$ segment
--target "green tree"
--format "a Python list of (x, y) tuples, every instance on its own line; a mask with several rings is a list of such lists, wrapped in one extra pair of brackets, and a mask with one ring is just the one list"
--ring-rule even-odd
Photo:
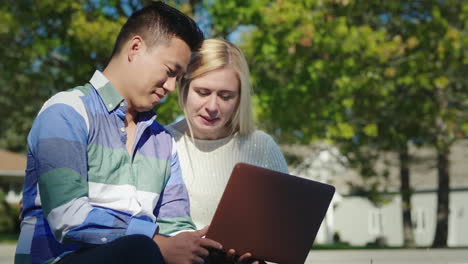
[[(0, 49), (0, 93), (1, 113), (0, 126), (0, 147), (16, 151), (25, 151), (26, 136), (29, 131), (35, 116), (46, 99), (56, 93), (87, 82), (95, 69), (103, 70), (110, 57), (114, 42), (128, 15), (150, 2), (149, 0), (126, 1), (122, 0), (58, 0), (33, 1), (27, 0), (4, 0), (0, 6), (0, 43), (4, 48)], [(181, 114), (177, 103), (176, 96), (170, 96), (164, 105), (158, 109), (158, 121), (164, 124), (173, 121), (175, 117)], [(202, 0), (191, 0), (189, 1), (168, 1), (174, 5), (195, 18), (202, 8)]]
[[(468, 93), (462, 89), (466, 86), (466, 80), (463, 76), (467, 69), (466, 54), (467, 48), (466, 33), (467, 17), (466, 9), (468, 4), (460, 1), (414, 1), (406, 3), (385, 2), (379, 8), (387, 18), (372, 22), (377, 28), (385, 28), (390, 35), (401, 36), (405, 43), (403, 56), (396, 56), (397, 67), (387, 68), (396, 70), (395, 86), (404, 97), (404, 101), (411, 102), (408, 111), (400, 112), (400, 120), (409, 131), (400, 126), (399, 131), (410, 140), (416, 139), (434, 147), (437, 151), (437, 169), (439, 178), (436, 233), (433, 244), (434, 247), (447, 247), (449, 208), (449, 190), (450, 168), (449, 151), (453, 143), (464, 134), (463, 129), (466, 125), (468, 119), (466, 102)], [(407, 198), (402, 190), (403, 200), (411, 201)], [(398, 107), (404, 107), (404, 103), (398, 103)], [(410, 113), (417, 113), (408, 119)], [(404, 152), (399, 151), (401, 158)], [(415, 96), (409, 100), (408, 96)]]
[(466, 134), (468, 126), (468, 98), (466, 73), (468, 69), (468, 3), (464, 1), (447, 1), (437, 2), (435, 0), (430, 10), (431, 18), (426, 27), (430, 34), (426, 34), (423, 40), (426, 44), (425, 49), (428, 56), (425, 61), (427, 72), (429, 73), (432, 86), (431, 93), (437, 114), (431, 121), (428, 128), (431, 134), (431, 143), (437, 151), (438, 190), (437, 205), (437, 225), (433, 247), (446, 247), (448, 234), (450, 173), (450, 149), (456, 140)]
[(7, 49), (1, 49), (0, 54), (3, 58), (0, 64), (0, 78), (2, 93), (0, 98), (2, 105), (1, 113), (3, 117), (0, 122), (0, 143), (1, 147), (17, 151), (25, 151), (25, 139), (34, 118), (40, 107), (48, 97), (55, 93), (87, 82), (92, 73), (96, 68), (101, 69), (106, 64), (113, 46), (114, 40), (125, 19), (113, 10), (106, 11), (106, 6), (113, 5), (113, 1), (55, 1), (49, 0), (34, 2), (24, 0), (18, 1), (8, 0), (0, 6), (0, 43)]

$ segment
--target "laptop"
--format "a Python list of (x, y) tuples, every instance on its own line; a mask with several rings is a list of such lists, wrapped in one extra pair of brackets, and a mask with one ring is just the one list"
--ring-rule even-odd
[(276, 263), (304, 263), (334, 194), (335, 188), (330, 185), (239, 162), (234, 168), (213, 218), (206, 237), (221, 243), (225, 249), (235, 249), (237, 254), (241, 255), (250, 252), (254, 258)]

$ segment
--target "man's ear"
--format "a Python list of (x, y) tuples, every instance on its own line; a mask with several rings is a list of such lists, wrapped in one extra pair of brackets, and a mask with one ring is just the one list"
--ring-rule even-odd
[(142, 37), (138, 36), (131, 37), (133, 38), (128, 41), (127, 50), (127, 59), (129, 62), (133, 61), (136, 56), (140, 53), (144, 51), (146, 47)]

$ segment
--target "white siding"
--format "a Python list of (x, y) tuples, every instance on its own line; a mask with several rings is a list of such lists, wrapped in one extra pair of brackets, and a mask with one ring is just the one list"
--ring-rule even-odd
[[(344, 197), (340, 203), (335, 207), (335, 229), (339, 234), (342, 241), (348, 242), (353, 245), (364, 245), (374, 241), (379, 236), (385, 237), (388, 246), (401, 246), (403, 243), (403, 235), (401, 205), (401, 199), (399, 195), (395, 195), (389, 203), (384, 205), (380, 208), (376, 207), (365, 198), (352, 196)], [(435, 232), (436, 203), (437, 201), (435, 192), (429, 193), (417, 193), (413, 195), (412, 200), (413, 212), (412, 216), (415, 227), (414, 231), (415, 241), (418, 246), (431, 246)], [(464, 191), (451, 192), (450, 197), (449, 235), (448, 240), (448, 246), (468, 246), (468, 190)], [(378, 222), (371, 223), (371, 219), (378, 220), (379, 213), (381, 215), (382, 227), (375, 226)]]

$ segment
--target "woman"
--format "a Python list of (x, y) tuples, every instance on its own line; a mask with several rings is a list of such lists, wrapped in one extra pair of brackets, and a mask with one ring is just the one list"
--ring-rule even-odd
[(199, 228), (209, 225), (233, 168), (239, 161), (287, 173), (287, 165), (280, 150), (272, 138), (262, 131), (255, 130), (252, 111), (251, 98), (252, 93), (249, 78), (249, 70), (244, 55), (236, 46), (224, 40), (214, 39), (205, 40), (200, 50), (193, 55), (188, 67), (185, 77), (181, 79), (179, 90), (179, 102), (185, 114), (185, 119), (168, 126), (168, 130), (173, 134), (177, 143), (177, 148), (183, 175), (190, 197), (192, 219)]

